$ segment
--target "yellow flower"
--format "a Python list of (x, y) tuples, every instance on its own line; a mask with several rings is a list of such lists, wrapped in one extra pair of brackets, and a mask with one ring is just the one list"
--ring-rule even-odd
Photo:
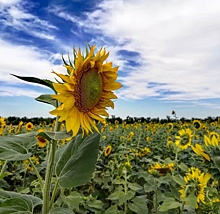
[(104, 154), (106, 157), (109, 156), (112, 150), (112, 146), (110, 145), (108, 145), (105, 150), (104, 153)]
[(1, 118), (0, 116), (0, 128), (5, 128), (6, 127), (6, 123), (5, 118)]
[(141, 149), (138, 154), (139, 157), (143, 157), (147, 155), (147, 154), (151, 152), (151, 150), (149, 148), (145, 147)]
[(54, 95), (51, 95), (51, 97), (61, 102), (61, 105), (56, 109), (50, 112), (53, 115), (59, 116), (59, 122), (65, 121), (67, 132), (72, 131), (74, 136), (76, 136), (81, 126), (83, 132), (87, 133), (92, 132), (91, 125), (97, 131), (99, 131), (94, 120), (102, 121), (104, 116), (109, 116), (106, 110), (107, 107), (115, 108), (112, 99), (116, 99), (118, 97), (111, 91), (121, 88), (121, 84), (115, 81), (117, 78), (118, 67), (112, 67), (112, 62), (104, 63), (104, 62), (109, 56), (105, 49), (101, 48), (96, 55), (94, 54), (95, 46), (91, 46), (90, 50), (86, 49), (86, 56), (83, 56), (80, 49), (78, 51), (74, 50), (74, 63), (67, 64), (64, 60), (68, 75), (58, 74), (53, 72), (63, 80), (63, 83), (53, 83), (53, 85), (58, 94)]
[[(26, 168), (30, 171), (33, 171), (33, 167), (31, 165), (29, 160), (23, 160), (23, 163)], [(32, 156), (31, 158), (30, 156), (30, 160), (34, 163), (32, 164), (39, 165), (40, 163), (38, 157), (34, 156)]]
[(42, 148), (44, 148), (47, 144), (48, 141), (44, 138), (45, 137), (40, 136), (35, 137), (37, 138), (37, 145)]
[(25, 127), (26, 127), (26, 130), (31, 131), (34, 127), (34, 125), (30, 122), (28, 122)]
[(191, 144), (192, 136), (192, 131), (188, 128), (186, 129), (182, 129), (178, 131), (179, 135), (180, 136), (175, 136), (176, 140), (175, 141), (176, 146), (181, 149), (184, 150), (188, 148), (188, 146), (192, 145)]
[(125, 166), (129, 167), (127, 168), (132, 168), (132, 166), (130, 162), (131, 161), (127, 161), (126, 163), (125, 161)]
[(210, 161), (210, 159), (209, 155), (205, 153), (202, 146), (198, 144), (196, 144), (194, 148), (194, 146), (191, 146), (191, 147), (195, 153), (199, 155), (200, 156), (204, 157), (206, 160)]
[(201, 129), (202, 125), (202, 123), (198, 120), (194, 120), (193, 123), (193, 125), (197, 131), (198, 130)]
[(218, 141), (215, 135), (212, 136), (214, 137), (209, 137), (205, 135), (204, 136), (204, 141), (206, 146), (210, 145), (214, 146), (218, 146)]
[(210, 132), (209, 135), (210, 140), (211, 139), (215, 136), (216, 139), (219, 140), (219, 134), (216, 132)]
[(191, 167), (184, 177), (185, 183), (186, 184), (180, 187), (182, 188), (178, 191), (181, 193), (181, 198), (187, 198), (189, 194), (193, 193), (196, 197), (197, 201), (196, 208), (198, 208), (198, 205), (200, 202), (205, 203), (205, 193), (204, 191), (210, 178), (211, 178), (211, 174), (207, 173), (205, 175), (203, 171), (202, 173), (198, 168), (192, 167)]
[(174, 165), (173, 163), (165, 164), (161, 164), (157, 162), (153, 165), (149, 167), (151, 168), (147, 171), (151, 174), (158, 173), (160, 174), (158, 175), (162, 175), (160, 176), (164, 175), (170, 171), (174, 169)]
[(171, 122), (167, 124), (168, 130), (170, 133), (172, 131), (174, 126), (173, 123), (172, 124)]

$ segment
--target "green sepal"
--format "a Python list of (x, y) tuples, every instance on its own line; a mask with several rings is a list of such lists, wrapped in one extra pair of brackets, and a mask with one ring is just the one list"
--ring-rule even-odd
[(14, 74), (10, 74), (18, 78), (19, 79), (20, 79), (27, 82), (35, 83), (43, 85), (50, 88), (54, 91), (56, 92), (54, 88), (52, 83), (53, 83), (52, 81), (45, 79), (40, 79), (35, 77), (31, 77), (19, 76)]
[(57, 107), (57, 100), (53, 99), (50, 94), (43, 94), (39, 96), (40, 97), (35, 98), (35, 100), (41, 102), (49, 104), (55, 107)]

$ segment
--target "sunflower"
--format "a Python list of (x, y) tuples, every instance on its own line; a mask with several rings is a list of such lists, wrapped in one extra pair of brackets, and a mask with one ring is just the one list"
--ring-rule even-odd
[(165, 164), (161, 164), (157, 162), (154, 165), (150, 166), (150, 170), (149, 168), (148, 171), (150, 174), (153, 174), (162, 176), (169, 172), (170, 171), (174, 170), (174, 163)]
[(194, 146), (191, 146), (191, 147), (196, 154), (203, 157), (207, 160), (210, 161), (210, 159), (209, 155), (205, 153), (202, 146), (198, 144), (196, 144), (194, 148)]
[(37, 144), (40, 148), (44, 148), (47, 144), (48, 141), (44, 138), (45, 137), (40, 136), (35, 137), (37, 138)]
[(206, 146), (210, 146), (208, 145), (214, 146), (218, 146), (218, 138), (217, 140), (216, 135), (215, 135), (210, 136), (209, 134), (209, 137), (205, 135), (204, 136), (204, 141)]
[(109, 156), (112, 150), (112, 146), (110, 145), (108, 145), (105, 150), (104, 153), (105, 157)]
[(34, 127), (34, 125), (30, 122), (28, 122), (25, 127), (26, 127), (26, 130), (31, 131)]
[(85, 130), (86, 134), (92, 132), (91, 127), (92, 127), (99, 132), (99, 131), (96, 125), (96, 121), (104, 121), (103, 117), (107, 117), (109, 116), (106, 110), (107, 107), (115, 108), (112, 99), (116, 99), (117, 97), (112, 91), (123, 87), (120, 83), (116, 82), (118, 67), (112, 67), (112, 62), (104, 63), (104, 61), (108, 58), (109, 54), (102, 48), (94, 55), (95, 45), (86, 49), (86, 55), (84, 56), (79, 48), (78, 53), (74, 48), (74, 63), (69, 62), (69, 64), (64, 61), (64, 65), (67, 69), (67, 75), (59, 74), (52, 72), (61, 78), (63, 82), (53, 83), (54, 88), (58, 94), (50, 96), (58, 101), (62, 104), (57, 108), (49, 113), (59, 116), (59, 122), (66, 121), (66, 128), (67, 132), (72, 131), (74, 137), (82, 127), (83, 134)]
[(1, 118), (0, 116), (0, 128), (5, 128), (6, 127), (6, 123), (5, 118)]
[(167, 124), (168, 130), (170, 133), (172, 131), (174, 126), (173, 123), (172, 124), (171, 122)]
[(193, 125), (196, 130), (200, 130), (202, 126), (202, 123), (198, 120), (194, 120), (193, 123)]
[(181, 193), (181, 198), (187, 198), (189, 194), (194, 194), (196, 197), (196, 208), (198, 208), (198, 205), (200, 202), (205, 203), (205, 193), (204, 191), (210, 178), (211, 178), (211, 174), (207, 173), (206, 174), (197, 168), (193, 167), (191, 167), (184, 177), (185, 183), (186, 184), (180, 187), (182, 188), (178, 191)]
[(176, 146), (181, 149), (184, 150), (188, 148), (188, 146), (192, 145), (191, 144), (192, 136), (193, 136), (192, 131), (188, 128), (186, 129), (182, 129), (178, 131), (179, 135), (180, 136), (175, 136), (176, 140), (175, 141)]

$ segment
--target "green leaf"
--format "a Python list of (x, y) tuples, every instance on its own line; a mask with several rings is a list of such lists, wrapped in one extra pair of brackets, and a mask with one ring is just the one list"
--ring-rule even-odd
[(182, 186), (185, 185), (185, 180), (181, 177), (183, 176), (177, 175), (173, 176), (172, 175), (173, 180), (178, 184)]
[(195, 209), (196, 208), (197, 200), (196, 196), (192, 193), (185, 199), (185, 200), (187, 204), (188, 204), (190, 208)]
[(66, 196), (62, 196), (62, 200), (67, 204), (70, 209), (74, 209), (79, 210), (80, 201), (82, 196), (77, 192), (71, 192), (70, 195)]
[(48, 140), (48, 141), (55, 140), (61, 140), (72, 137), (72, 134), (68, 133), (65, 132), (67, 131), (63, 131), (53, 132), (48, 131), (46, 132), (40, 132), (36, 135), (39, 136), (41, 136)]
[(184, 163), (183, 162), (179, 164), (178, 167), (185, 172), (188, 172), (188, 166)]
[(59, 178), (61, 186), (66, 188), (78, 186), (83, 184), (87, 182), (91, 177), (93, 172), (94, 172), (98, 154), (98, 150), (100, 139), (100, 135), (96, 132), (87, 136), (82, 137), (82, 134), (77, 135), (75, 138), (65, 145), (63, 151), (60, 153), (58, 153), (60, 156), (56, 165), (56, 174)]
[(10, 176), (8, 175), (12, 175), (12, 173), (8, 172), (4, 172), (0, 174), (0, 180), (4, 178), (5, 177)]
[(117, 214), (118, 212), (118, 210), (117, 205), (114, 205), (110, 207), (105, 211), (105, 214)]
[(181, 203), (177, 202), (176, 202), (174, 198), (166, 198), (162, 204), (159, 209), (159, 211), (163, 212), (168, 211), (168, 210), (177, 208), (181, 206)]
[(122, 196), (123, 197), (124, 196), (124, 192), (120, 190), (118, 190), (110, 194), (107, 198), (107, 199), (112, 200), (117, 200)]
[(35, 98), (35, 100), (41, 102), (52, 105), (52, 106), (57, 107), (57, 101), (50, 96), (52, 95), (47, 94), (43, 94), (39, 96), (40, 97)]
[(29, 77), (19, 76), (14, 74), (10, 74), (18, 78), (19, 79), (23, 80), (23, 81), (35, 83), (43, 85), (50, 88), (54, 91), (55, 91), (55, 90), (52, 83), (53, 83), (52, 81), (45, 79), (41, 79), (34, 77)]
[(0, 191), (0, 214), (13, 213), (20, 213), (17, 211), (22, 211), (22, 214), (25, 213), (32, 213), (33, 209), (38, 205), (40, 205), (42, 204), (42, 200), (41, 199), (31, 195), (24, 194), (20, 194), (15, 192), (5, 191)]
[(66, 208), (55, 208), (48, 213), (49, 214), (74, 214), (74, 212)]
[(211, 157), (215, 165), (220, 172), (220, 150), (216, 148), (213, 148)]
[(128, 206), (130, 210), (134, 212), (140, 214), (144, 214), (142, 213), (146, 214), (148, 213), (148, 209), (147, 202), (146, 204), (147, 199), (142, 197), (136, 197), (131, 200), (133, 201), (129, 203)]
[(124, 194), (119, 196), (119, 205), (121, 205), (125, 203), (125, 202), (130, 200), (135, 196), (135, 192), (133, 191), (129, 191), (125, 194), (124, 192)]
[(138, 191), (142, 189), (143, 187), (136, 183), (130, 183), (129, 181), (128, 186), (129, 188), (135, 191)]
[(102, 208), (104, 204), (102, 201), (98, 200), (93, 200), (95, 201), (90, 201), (88, 202), (88, 206), (96, 209), (100, 209), (98, 210), (102, 209)]
[(27, 150), (30, 148), (34, 145), (36, 145), (36, 138), (34, 137), (30, 137), (12, 136), (3, 136), (1, 137), (0, 138), (0, 159), (3, 160), (16, 161), (21, 160), (25, 160), (29, 158), (32, 154)]

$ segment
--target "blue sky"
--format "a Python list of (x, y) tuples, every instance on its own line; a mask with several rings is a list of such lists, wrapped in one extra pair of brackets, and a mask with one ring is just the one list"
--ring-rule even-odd
[(38, 1), (28, 0), (0, 0), (0, 116), (4, 117), (13, 116), (25, 116), (30, 117), (41, 116), (45, 117), (52, 116), (48, 113), (53, 107), (33, 100), (43, 93), (53, 93), (48, 89), (38, 85), (28, 84), (10, 75), (10, 73), (23, 76), (32, 76), (40, 78), (54, 80), (54, 76), (50, 71), (65, 73), (61, 59), (62, 53), (66, 58), (68, 53), (72, 54), (72, 48), (84, 48), (86, 44), (96, 44), (97, 48), (104, 47), (111, 53), (107, 61), (112, 61), (115, 66), (119, 66), (119, 75), (118, 80), (123, 84), (123, 88), (115, 92), (119, 98), (115, 102), (115, 110), (109, 109), (109, 114), (124, 118), (128, 116), (135, 117), (155, 117), (166, 118), (174, 109), (179, 118), (204, 118), (208, 116), (220, 116), (220, 25), (220, 0), (209, 1), (205, 0), (175, 0), (85, 0), (42, 0)]

